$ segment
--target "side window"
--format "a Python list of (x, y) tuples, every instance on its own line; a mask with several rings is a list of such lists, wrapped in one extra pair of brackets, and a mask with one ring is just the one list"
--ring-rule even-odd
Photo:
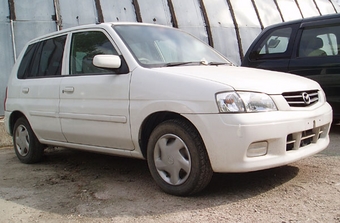
[(333, 56), (339, 54), (338, 45), (338, 36), (340, 33), (340, 26), (330, 26), (332, 27), (327, 27), (307, 28), (303, 30), (300, 41), (298, 53), (298, 57), (306, 57), (327, 56)]
[(250, 56), (251, 58), (249, 59), (253, 59), (270, 58), (281, 57), (287, 52), (290, 38), (291, 37), (292, 29), (291, 27), (288, 27), (284, 28), (280, 28), (273, 31), (257, 44), (254, 49)]
[(93, 66), (93, 59), (95, 55), (103, 54), (114, 55), (119, 55), (115, 49), (112, 44), (104, 33), (99, 31), (88, 31), (86, 32), (74, 33), (72, 36), (72, 41), (70, 61), (70, 74), (98, 74), (113, 73), (113, 71), (109, 69), (104, 69)]
[(53, 38), (35, 43), (29, 46), (28, 47), (24, 55), (18, 70), (18, 78), (21, 79), (37, 77), (43, 77), (56, 76), (61, 75), (61, 71), (63, 54), (65, 45), (66, 35)]

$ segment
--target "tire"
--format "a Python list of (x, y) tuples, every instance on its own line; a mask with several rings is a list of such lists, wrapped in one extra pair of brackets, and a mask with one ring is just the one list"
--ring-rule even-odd
[(42, 158), (44, 150), (44, 149), (43, 145), (39, 142), (30, 125), (26, 119), (22, 117), (16, 121), (16, 122), (14, 126), (13, 133), (13, 143), (15, 152), (19, 160), (23, 163), (29, 164), (39, 162)]
[(147, 149), (147, 159), (150, 172), (155, 181), (162, 190), (169, 194), (180, 196), (188, 196), (203, 190), (211, 180), (213, 173), (210, 163), (203, 141), (195, 128), (191, 125), (185, 122), (178, 120), (168, 120), (158, 125), (151, 133)]

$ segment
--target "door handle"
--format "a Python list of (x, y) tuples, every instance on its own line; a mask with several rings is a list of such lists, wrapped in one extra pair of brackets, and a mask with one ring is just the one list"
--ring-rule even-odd
[(74, 87), (65, 87), (62, 91), (62, 93), (73, 93), (74, 91)]
[(22, 89), (22, 93), (27, 94), (29, 92), (29, 88), (25, 87), (23, 88)]

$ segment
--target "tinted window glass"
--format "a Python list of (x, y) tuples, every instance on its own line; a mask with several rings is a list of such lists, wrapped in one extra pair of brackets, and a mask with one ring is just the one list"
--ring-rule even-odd
[(62, 36), (46, 40), (30, 45), (27, 49), (25, 53), (22, 61), (19, 68), (18, 73), (18, 78), (27, 78), (49, 76), (56, 76), (61, 75), (62, 60), (63, 56), (64, 48), (66, 37), (66, 36)]
[(97, 31), (89, 31), (87, 32), (75, 33), (72, 37), (71, 55), (70, 60), (70, 74), (88, 74), (109, 73), (113, 73), (113, 71), (109, 69), (104, 69), (93, 66), (93, 59), (95, 55), (103, 54), (114, 55), (119, 55), (115, 49), (112, 44), (104, 33)]
[(35, 52), (36, 46), (39, 44), (32, 44), (34, 45), (29, 45), (24, 55), (18, 70), (18, 78), (21, 79), (25, 78), (29, 72), (30, 63)]
[(292, 31), (292, 28), (288, 27), (287, 28), (283, 28), (277, 29), (272, 32), (268, 35), (261, 41), (257, 45), (251, 55), (251, 59), (257, 59), (263, 57), (268, 58), (272, 57), (281, 56), (285, 53), (287, 52), (288, 46)]
[(340, 37), (340, 26), (333, 26), (331, 27), (326, 27), (308, 28), (303, 30), (299, 46), (298, 55), (300, 57), (305, 57), (326, 56), (333, 56), (339, 54), (338, 49), (338, 41)]

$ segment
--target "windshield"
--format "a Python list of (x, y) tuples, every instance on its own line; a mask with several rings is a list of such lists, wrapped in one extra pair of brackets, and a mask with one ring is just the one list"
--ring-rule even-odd
[(190, 35), (177, 29), (158, 26), (136, 25), (116, 25), (113, 27), (123, 40), (139, 63), (144, 66), (150, 67), (171, 66), (189, 65), (194, 64), (213, 65), (228, 64), (232, 64), (216, 52), (209, 46)]

